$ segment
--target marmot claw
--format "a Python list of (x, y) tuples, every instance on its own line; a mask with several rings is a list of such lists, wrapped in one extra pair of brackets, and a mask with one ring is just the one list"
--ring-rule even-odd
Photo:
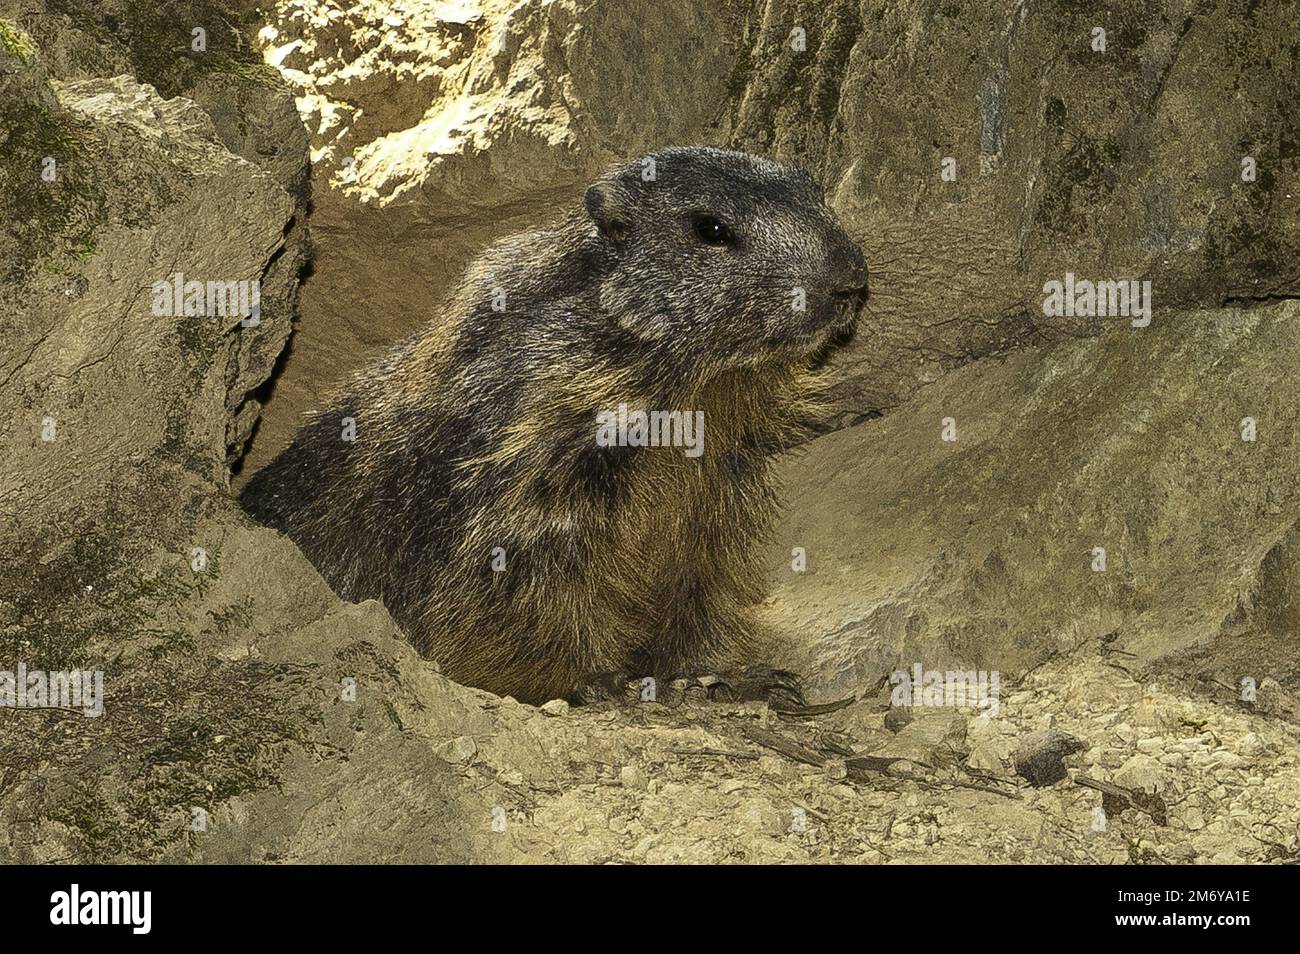
[(737, 672), (722, 674), (704, 674), (693, 677), (691, 685), (703, 689), (708, 699), (719, 701), (766, 701), (773, 709), (797, 709), (806, 705), (800, 677), (795, 672), (759, 664), (748, 666)]

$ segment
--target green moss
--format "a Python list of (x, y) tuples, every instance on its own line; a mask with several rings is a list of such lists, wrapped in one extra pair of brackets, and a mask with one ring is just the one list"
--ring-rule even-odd
[(123, 644), (157, 639), (175, 643), (179, 630), (174, 626), (161, 626), (157, 621), (193, 597), (201, 597), (220, 576), (220, 553), (211, 550), (205, 572), (197, 573), (179, 561), (155, 572), (142, 572), (133, 565), (143, 558), (141, 547), (123, 545), (122, 540), (135, 535), (111, 512), (99, 526), (85, 528), (74, 536), (69, 546), (52, 558), (38, 552), (36, 545), (17, 549), (0, 567), (0, 659), (24, 659), (31, 667), (55, 670), (101, 666), (119, 655)]
[(266, 88), (278, 90), (287, 88), (285, 81), (278, 71), (263, 61), (259, 60), (251, 62), (226, 59), (214, 64), (214, 70), (230, 74)]
[[(177, 406), (167, 409), (163, 439), (156, 452), (160, 459), (178, 465), (188, 472), (206, 480), (211, 478), (214, 464), (207, 446), (203, 441), (192, 437), (191, 422), (184, 408)], [(178, 336), (181, 328), (191, 323), (194, 319), (187, 319), (178, 324)]]
[(0, 219), (8, 223), (0, 253), (0, 282), (17, 285), (42, 261), (48, 259), (55, 263), (82, 260), (94, 250), (94, 234), (107, 218), (104, 191), (87, 162), (75, 130), (41, 102), (7, 92), (0, 100)]
[[(195, 807), (214, 814), (229, 799), (278, 785), (284, 759), (291, 750), (326, 759), (336, 752), (324, 739), (322, 699), (329, 698), (338, 678), (315, 667), (202, 657), (189, 634), (200, 628), (226, 635), (252, 624), (256, 606), (250, 596), (199, 614), (195, 603), (210, 596), (221, 575), (221, 551), (211, 547), (204, 571), (194, 572), (183, 540), (193, 537), (188, 515), (170, 529), (128, 525), (111, 515), (94, 527), (67, 528), (74, 543), (52, 556), (34, 545), (4, 555), (0, 563), (0, 659), (24, 661), (30, 669), (103, 671), (103, 714), (93, 719), (73, 710), (0, 711), (0, 795), (21, 799), (28, 823), (51, 834), (59, 827), (70, 861), (151, 860), (196, 848), (205, 835), (190, 828)], [(159, 563), (153, 551), (160, 545), (177, 556)]]
[(0, 44), (10, 53), (15, 56), (24, 64), (29, 63), (35, 54), (36, 50), (29, 37), (10, 21), (0, 18)]
[[(102, 41), (125, 46), (138, 80), (152, 84), (165, 99), (186, 93), (207, 74), (230, 73), (263, 85), (283, 86), (274, 70), (264, 67), (258, 52), (246, 38), (255, 34), (255, 25), (248, 14), (236, 10), (220, 0), (174, 0), (165, 4), (150, 0), (48, 0), (49, 11), (68, 16), (76, 28)], [(193, 50), (195, 28), (204, 30), (204, 50)]]
[[(185, 665), (174, 659), (144, 667), (119, 667), (105, 673), (105, 713), (96, 719), (56, 714), (15, 723), (16, 732), (0, 737), (0, 762), (8, 784), (17, 785), (34, 778), (37, 767), (29, 752), (39, 751), (44, 759), (36, 795), (26, 802), (35, 823), (58, 823), (66, 828), (72, 859), (89, 862), (157, 859), (179, 848), (193, 852), (205, 835), (190, 828), (197, 808), (213, 816), (227, 800), (279, 785), (282, 760), (291, 748), (328, 758), (336, 751), (321, 740), (323, 716), (312, 700), (321, 697), (315, 671), (309, 667), (211, 660)], [(116, 783), (104, 785), (110, 774)]]
[(1044, 162), (1046, 187), (1035, 216), (1035, 224), (1044, 231), (1066, 236), (1084, 233), (1088, 227), (1087, 213), (1109, 197), (1117, 182), (1117, 172), (1124, 158), (1118, 143), (1112, 139), (1095, 140), (1082, 136), (1072, 136), (1067, 133), (1061, 140), (1066, 149), (1063, 154), (1051, 158)]
[(208, 614), (212, 619), (212, 628), (217, 635), (224, 637), (236, 632), (249, 628), (253, 620), (253, 601), (251, 596), (247, 596), (242, 600), (220, 610), (209, 610)]

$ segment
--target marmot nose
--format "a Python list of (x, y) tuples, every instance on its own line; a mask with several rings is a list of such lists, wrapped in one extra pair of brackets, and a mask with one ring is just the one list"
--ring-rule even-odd
[(856, 245), (850, 245), (846, 259), (841, 266), (835, 279), (834, 297), (843, 300), (863, 297), (867, 290), (869, 270), (864, 255)]

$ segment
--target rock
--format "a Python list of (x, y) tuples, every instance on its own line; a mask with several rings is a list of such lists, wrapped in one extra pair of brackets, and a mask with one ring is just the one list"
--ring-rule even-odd
[(995, 718), (976, 717), (968, 721), (966, 736), (969, 752), (966, 762), (967, 768), (994, 775), (1004, 773), (1010, 764), (1015, 746), (1014, 737), (1005, 725)]
[(632, 765), (625, 765), (620, 770), (620, 780), (622, 785), (626, 788), (638, 791), (645, 791), (647, 787), (647, 781), (645, 775), (638, 766)]
[(666, 792), (659, 795), (650, 795), (641, 800), (639, 810), (641, 822), (652, 830), (663, 829), (669, 826), (679, 817)]
[[(1239, 584), (1216, 570), (1191, 535), (1128, 534), (1123, 543), (1109, 527), (1205, 526), (1226, 552), (1259, 553), (1296, 523), (1300, 500), (1300, 459), (1277, 446), (1245, 443), (1221, 422), (1241, 422), (1246, 406), (1277, 399), (1271, 382), (1300, 377), (1300, 355), (1286, 343), (1300, 315), (1300, 301), (1260, 306), (1166, 313), (1138, 338), (1126, 332), (1011, 354), (998, 364), (975, 364), (950, 372), (880, 420), (828, 434), (777, 467), (784, 486), (819, 490), (779, 520), (766, 560), (772, 587), (763, 617), (775, 630), (799, 633), (805, 678), (833, 697), (871, 689), (897, 656), (942, 661), (975, 645), (1004, 672), (1031, 667), (1058, 650), (1054, 633), (1067, 632), (1080, 644), (1119, 628), (1117, 648), (1151, 660), (1188, 649), (1198, 631), (1214, 632), (1237, 601)], [(1138, 424), (1108, 396), (1123, 392), (1163, 421), (1157, 429)], [(798, 544), (836, 573), (791, 573), (788, 553)], [(1150, 702), (1136, 737), (1165, 731), (1172, 715)], [(1094, 545), (1107, 549), (1110, 570), (1094, 573), (1089, 560)], [(957, 442), (942, 441), (940, 421), (957, 420)], [(1283, 696), (1261, 679), (1258, 707)], [(992, 460), (1032, 462), (1032, 466), (989, 468)], [(1177, 599), (1154, 580), (1180, 580)], [(1282, 416), (1300, 418), (1300, 393)], [(1059, 428), (1066, 419), (1090, 422), (1085, 429)], [(918, 472), (926, 475), (926, 493), (915, 484)], [(1274, 498), (1283, 501), (1280, 514), (1269, 513)], [(1175, 383), (1204, 380), (1196, 389)]]
[(439, 755), (445, 760), (451, 763), (464, 763), (472, 760), (478, 752), (478, 747), (474, 739), (468, 736), (461, 736), (448, 740), (438, 747)]
[(897, 707), (892, 705), (884, 716), (884, 727), (892, 732), (898, 733), (913, 720), (912, 708), (908, 706)]
[(1256, 733), (1250, 732), (1244, 736), (1238, 746), (1239, 753), (1246, 759), (1254, 759), (1268, 751), (1268, 745), (1262, 737)]
[[(779, 836), (786, 833), (790, 826), (790, 813), (782, 813), (767, 797), (755, 796), (744, 800), (736, 811), (736, 821), (745, 830), (772, 836)], [(809, 822), (811, 828), (811, 818)]]
[(570, 706), (566, 700), (560, 699), (554, 699), (545, 703), (539, 707), (541, 712), (548, 716), (557, 717), (565, 715), (569, 712)]
[(1144, 754), (1157, 756), (1163, 754), (1165, 748), (1165, 744), (1163, 738), (1157, 737), (1146, 737), (1138, 740), (1136, 744), (1138, 751)]
[[(228, 465), (256, 418), (254, 407), (290, 334), (305, 236), (292, 168), (307, 169), (306, 139), (276, 131), (274, 148), (226, 142), (215, 117), (161, 74), (141, 83), (129, 50), (144, 51), (165, 74), (180, 37), (144, 36), (130, 49), (97, 19), (122, 5), (68, 2), (46, 16), (38, 0), (24, 0), (24, 20), (38, 33), (20, 55), (9, 48), (10, 22), (0, 23), (0, 304), (7, 346), (0, 361), (0, 437), (8, 451), (0, 483), (0, 656), (62, 670), (72, 664), (111, 671), (104, 715), (62, 724), (0, 711), (5, 743), (45, 755), (9, 764), (0, 809), (6, 832), (21, 816), (32, 837), (0, 838), (0, 859), (251, 863), (501, 859), (514, 851), (490, 826), (495, 799), (464, 786), (436, 748), (455, 756), (480, 712), (472, 691), (453, 687), (417, 658), (380, 605), (344, 606), (286, 538), (251, 525), (228, 499)], [(261, 321), (245, 324), (239, 309), (188, 314), (160, 293), (179, 272), (185, 280), (261, 291)], [(252, 137), (267, 129), (258, 112), (293, 101), (273, 80), (242, 115), (230, 86), (221, 96), (225, 121)], [(183, 23), (136, 3), (122, 29)], [(197, 838), (189, 829), (192, 807), (208, 812), (210, 827)], [(210, 23), (214, 61), (224, 53), (215, 17)]]
[(1175, 720), (1175, 715), (1167, 704), (1158, 699), (1151, 696), (1145, 696), (1135, 708), (1132, 716), (1133, 724), (1148, 728), (1162, 728), (1172, 725)]
[[(258, 420), (262, 394), (258, 389), (284, 347), (297, 311), (300, 274), (306, 265), (309, 246), (306, 224), (309, 189), (308, 139), (297, 116), (291, 92), (275, 71), (266, 66), (240, 29), (252, 32), (248, 9), (234, 9), (242, 0), (192, 0), (186, 17), (176, 17), (123, 0), (53, 3), (42, 0), (0, 0), (0, 17), (18, 17), (30, 28), (35, 46), (54, 77), (62, 82), (109, 81), (121, 73), (155, 89), (163, 101), (182, 96), (205, 112), (208, 129), (227, 150), (253, 164), (280, 187), (294, 205), (283, 232), (259, 275), (262, 330), (238, 337), (238, 351), (227, 362), (227, 463), (237, 463)], [(189, 19), (207, 24), (206, 49), (202, 55), (192, 53)], [(160, 144), (167, 148), (175, 142), (170, 132), (161, 132)], [(236, 280), (234, 275), (217, 275), (204, 278)]]
[(1245, 767), (1248, 763), (1246, 759), (1239, 755), (1226, 749), (1222, 749), (1213, 753), (1211, 757), (1212, 763), (1219, 767), (1230, 769), (1240, 769)]
[(971, 746), (969, 755), (966, 761), (966, 765), (973, 770), (990, 774), (1000, 774), (1005, 771), (1010, 754), (1010, 746), (1000, 746), (994, 743), (986, 741)]
[(1294, 721), (1300, 720), (1300, 698), (1288, 691), (1273, 677), (1266, 677), (1258, 682), (1254, 704), (1256, 709), (1277, 717)]
[(908, 722), (895, 736), (870, 755), (902, 759), (919, 764), (935, 765), (952, 763), (966, 756), (966, 719), (958, 713), (940, 710), (917, 710), (913, 721)]
[(1127, 789), (1154, 794), (1164, 792), (1168, 784), (1165, 767), (1158, 761), (1148, 756), (1139, 754), (1131, 757), (1115, 772), (1112, 779), (1115, 784)]
[(1164, 853), (1167, 860), (1172, 863), (1189, 864), (1196, 860), (1198, 853), (1196, 849), (1193, 845), (1184, 843), (1168, 846)]
[(1086, 744), (1077, 738), (1056, 728), (1032, 733), (1021, 740), (1014, 752), (1013, 759), (1016, 772), (1035, 786), (1047, 786), (1064, 779), (1067, 775), (1064, 759), (1070, 755), (1086, 748)]
[(844, 779), (848, 776), (848, 771), (844, 759), (840, 758), (832, 758), (827, 760), (824, 766), (824, 771), (827, 778), (833, 781), (839, 781)]

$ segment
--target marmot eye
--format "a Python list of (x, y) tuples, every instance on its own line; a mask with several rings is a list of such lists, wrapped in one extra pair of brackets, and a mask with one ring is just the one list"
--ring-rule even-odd
[(700, 241), (710, 245), (724, 245), (734, 242), (735, 237), (730, 228), (716, 217), (708, 215), (698, 215), (693, 218), (692, 224), (695, 234)]

